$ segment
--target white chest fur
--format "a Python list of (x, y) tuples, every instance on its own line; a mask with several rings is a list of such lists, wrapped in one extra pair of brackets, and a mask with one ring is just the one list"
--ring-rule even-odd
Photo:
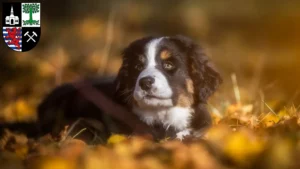
[(171, 126), (175, 128), (178, 132), (185, 130), (189, 127), (190, 120), (193, 112), (193, 109), (189, 108), (179, 107), (171, 107), (173, 108), (163, 109), (158, 109), (146, 110), (138, 108), (134, 108), (133, 111), (135, 113), (140, 117), (140, 119), (149, 125), (156, 124), (163, 124), (163, 126), (167, 129)]

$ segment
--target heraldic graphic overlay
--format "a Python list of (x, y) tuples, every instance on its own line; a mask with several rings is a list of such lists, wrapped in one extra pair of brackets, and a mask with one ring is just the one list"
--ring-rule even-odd
[(41, 9), (41, 3), (28, 3), (14, 2), (10, 3), (6, 2), (3, 4), (2, 21), (2, 25), (3, 31), (2, 29), (3, 38), (8, 47), (15, 51), (23, 52), (28, 51), (35, 47), (39, 41), (41, 34), (41, 19), (40, 15)]

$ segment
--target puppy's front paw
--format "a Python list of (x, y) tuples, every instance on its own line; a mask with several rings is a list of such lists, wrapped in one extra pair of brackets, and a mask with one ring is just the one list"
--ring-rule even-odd
[(176, 138), (182, 141), (184, 138), (185, 137), (191, 134), (191, 133), (190, 129), (186, 129), (177, 133), (176, 134)]

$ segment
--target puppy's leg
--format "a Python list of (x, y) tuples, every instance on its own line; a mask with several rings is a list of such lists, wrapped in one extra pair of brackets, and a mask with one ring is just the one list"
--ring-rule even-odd
[(212, 119), (209, 112), (208, 111), (206, 106), (208, 105), (202, 103), (200, 104), (198, 104), (195, 108), (195, 113), (194, 113), (192, 118), (191, 125), (192, 133), (191, 133), (194, 137), (198, 137), (198, 138), (203, 136), (212, 124)]

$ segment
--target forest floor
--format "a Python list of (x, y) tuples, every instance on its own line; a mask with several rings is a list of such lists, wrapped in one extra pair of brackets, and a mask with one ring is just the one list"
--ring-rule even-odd
[[(112, 135), (105, 145), (88, 145), (83, 141), (75, 138), (79, 134), (72, 136), (66, 136), (60, 140), (55, 140), (48, 135), (36, 140), (31, 140), (21, 134), (17, 134), (7, 131), (5, 135), (0, 142), (0, 159), (1, 169), (98, 169), (102, 168), (107, 169), (120, 168), (129, 169), (140, 168), (144, 169), (149, 168), (157, 169), (164, 168), (199, 168), (206, 169), (229, 168), (277, 169), (294, 168), (300, 168), (300, 164), (299, 160), (300, 156), (300, 114), (299, 107), (294, 106), (284, 107), (276, 112), (266, 103), (262, 100), (261, 110), (256, 110), (255, 104), (244, 104), (239, 102), (228, 104), (221, 109), (211, 107), (211, 113), (213, 117), (213, 125), (202, 139), (196, 140), (186, 140), (182, 142), (178, 140), (170, 140), (166, 139), (156, 142), (146, 137), (134, 136)], [(25, 103), (16, 103), (16, 106), (19, 111), (29, 111)]]

